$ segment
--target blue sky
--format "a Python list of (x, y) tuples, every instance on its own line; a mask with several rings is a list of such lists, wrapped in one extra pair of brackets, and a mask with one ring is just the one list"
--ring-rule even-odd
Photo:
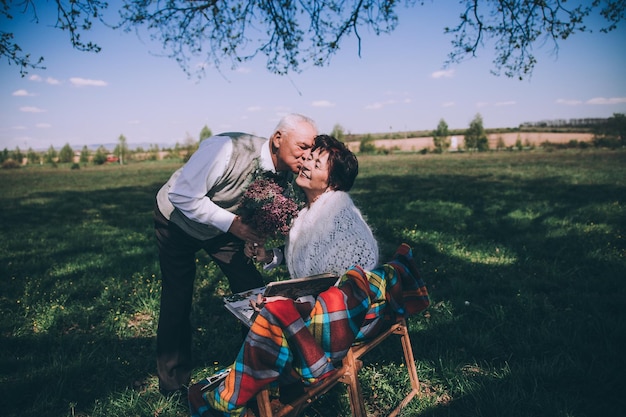
[(557, 55), (550, 43), (535, 51), (539, 61), (530, 79), (521, 80), (492, 75), (492, 52), (488, 47), (479, 51), (478, 57), (444, 69), (443, 64), (451, 48), (451, 37), (443, 34), (443, 28), (454, 24), (460, 12), (457, 2), (439, 2), (400, 11), (399, 27), (389, 35), (376, 36), (362, 29), (361, 57), (353, 35), (326, 68), (308, 67), (302, 73), (280, 76), (268, 73), (262, 56), (231, 71), (226, 64), (221, 72), (209, 68), (203, 79), (189, 78), (174, 60), (158, 56), (161, 47), (137, 36), (97, 26), (85, 40), (93, 40), (104, 48), (97, 54), (73, 50), (66, 33), (52, 27), (55, 15), (38, 8), (40, 23), (34, 26), (27, 16), (16, 16), (13, 22), (2, 22), (6, 29), (13, 31), (20, 46), (35, 57), (44, 55), (46, 70), (33, 70), (25, 77), (5, 60), (0, 61), (0, 149), (46, 149), (51, 145), (58, 148), (68, 143), (78, 150), (81, 146), (114, 143), (122, 133), (130, 145), (142, 143), (172, 145), (189, 137), (196, 139), (205, 124), (215, 133), (233, 130), (268, 136), (281, 116), (288, 112), (298, 112), (315, 118), (322, 132), (329, 132), (339, 123), (346, 133), (374, 133), (434, 129), (442, 118), (454, 129), (465, 129), (478, 112), (482, 115), (485, 127), (515, 127), (526, 121), (610, 116), (614, 113), (626, 113), (626, 23), (610, 34), (577, 34), (560, 44)]

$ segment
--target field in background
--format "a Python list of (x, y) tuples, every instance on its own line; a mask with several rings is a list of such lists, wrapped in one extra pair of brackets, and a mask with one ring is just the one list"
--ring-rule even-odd
[[(538, 146), (545, 142), (549, 142), (553, 144), (563, 144), (571, 141), (586, 142), (591, 142), (594, 135), (591, 133), (563, 133), (541, 132), (512, 132), (508, 133), (498, 133), (488, 134), (489, 144), (490, 149), (496, 149), (499, 139), (502, 138), (505, 147), (513, 147), (519, 139), (524, 145), (529, 144), (534, 146)], [(376, 148), (381, 149), (396, 150), (410, 152), (415, 152), (424, 149), (433, 149), (433, 137), (417, 137), (419, 138), (377, 139), (373, 141)], [(452, 145), (451, 150), (462, 148), (464, 143), (464, 135), (451, 135)], [(349, 147), (353, 152), (358, 152), (361, 142), (359, 141), (348, 142)]]
[[(428, 312), (408, 320), (423, 394), (403, 411), (402, 416), (561, 416), (575, 417), (620, 415), (626, 406), (623, 394), (626, 274), (626, 150), (568, 150), (488, 153), (360, 155), (360, 174), (351, 194), (372, 226), (385, 260), (402, 241), (413, 246), (433, 300)], [(155, 191), (181, 163), (149, 162), (119, 166), (84, 167), (80, 169), (36, 167), (0, 171), (0, 408), (4, 417), (104, 417), (187, 417), (187, 406), (159, 395), (155, 376), (154, 343), (160, 291), (159, 271), (151, 219)], [(194, 310), (194, 379), (231, 363), (243, 339), (235, 320), (222, 308), (221, 297), (229, 291), (221, 274), (203, 254), (199, 254)], [(367, 356), (360, 377), (370, 416), (384, 415), (405, 385), (400, 348), (393, 341)], [(335, 417), (349, 415), (343, 390), (339, 389), (321, 399), (305, 413), (309, 417)]]

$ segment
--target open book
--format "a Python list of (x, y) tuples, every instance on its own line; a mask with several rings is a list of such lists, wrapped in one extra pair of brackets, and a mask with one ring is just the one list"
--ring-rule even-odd
[(310, 295), (315, 296), (336, 284), (340, 277), (335, 274), (327, 273), (305, 277), (272, 282), (263, 287), (253, 289), (224, 297), (225, 308), (249, 328), (254, 320), (255, 312), (250, 303), (251, 300), (256, 301), (258, 293), (264, 297), (281, 296), (293, 299)]

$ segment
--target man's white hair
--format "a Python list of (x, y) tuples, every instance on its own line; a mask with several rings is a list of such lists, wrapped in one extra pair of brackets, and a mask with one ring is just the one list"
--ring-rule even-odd
[(291, 113), (284, 116), (279, 122), (274, 131), (292, 131), (297, 129), (301, 123), (305, 123), (309, 124), (317, 133), (318, 129), (314, 120), (306, 116), (299, 114), (295, 113)]

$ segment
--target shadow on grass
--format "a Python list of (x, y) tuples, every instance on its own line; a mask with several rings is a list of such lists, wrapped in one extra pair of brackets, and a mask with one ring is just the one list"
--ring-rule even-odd
[[(623, 311), (625, 258), (625, 187), (618, 181), (574, 181), (560, 175), (519, 177), (502, 168), (469, 174), (438, 173), (428, 167), (380, 175), (370, 166), (351, 192), (376, 232), (384, 260), (405, 240), (414, 247), (434, 302), (427, 315), (410, 319), (413, 347), (426, 396), (410, 404), (404, 415), (584, 416), (615, 414), (625, 406), (620, 390), (624, 364), (622, 351), (626, 322)], [(152, 224), (153, 197), (161, 183), (143, 184), (109, 188), (98, 191), (37, 192), (20, 199), (0, 198), (0, 271), (1, 277), (0, 316), (0, 406), (5, 416), (72, 416), (72, 407), (86, 415), (107, 415), (107, 407), (128, 389), (151, 398), (155, 391), (154, 341), (160, 286)], [(219, 271), (200, 255), (194, 309), (196, 371), (231, 363), (241, 345), (242, 333), (236, 321), (223, 309), (220, 297), (226, 287)], [(398, 364), (392, 348), (372, 357), (373, 364)], [(154, 416), (156, 407), (130, 408), (125, 415)], [(333, 415), (333, 404), (307, 411), (308, 415)], [(163, 415), (187, 415), (182, 407)], [(131, 400), (119, 407), (133, 407)]]
[(360, 181), (356, 199), (374, 225), (383, 250), (389, 253), (401, 239), (413, 245), (419, 258), (423, 259), (423, 272), (434, 302), (426, 318), (411, 319), (417, 329), (411, 335), (420, 372), (431, 395), (424, 402), (431, 406), (414, 408), (413, 414), (440, 416), (449, 415), (531, 416), (544, 415), (611, 415), (624, 408), (620, 379), (625, 369), (619, 346), (623, 344), (620, 334), (626, 334), (623, 305), (626, 296), (624, 282), (625, 225), (623, 205), (626, 187), (608, 184), (570, 184), (557, 177), (521, 181), (500, 176), (417, 175), (402, 177), (374, 176)]
[[(0, 360), (2, 397), (0, 407), (4, 416), (69, 415), (75, 411), (87, 412), (110, 396), (128, 389), (137, 391), (156, 390), (154, 340), (157, 319), (160, 288), (156, 247), (153, 235), (152, 215), (155, 185), (116, 188), (85, 192), (34, 192), (25, 199), (0, 199), (1, 233), (3, 237), (0, 266), (2, 293), (0, 300)], [(222, 306), (221, 298), (213, 295), (222, 277), (215, 269), (210, 274), (198, 275), (205, 286), (197, 295), (198, 313), (197, 358), (204, 362), (228, 363), (240, 340), (222, 341), (207, 353), (200, 341), (215, 340), (213, 333), (230, 334), (234, 326)]]

